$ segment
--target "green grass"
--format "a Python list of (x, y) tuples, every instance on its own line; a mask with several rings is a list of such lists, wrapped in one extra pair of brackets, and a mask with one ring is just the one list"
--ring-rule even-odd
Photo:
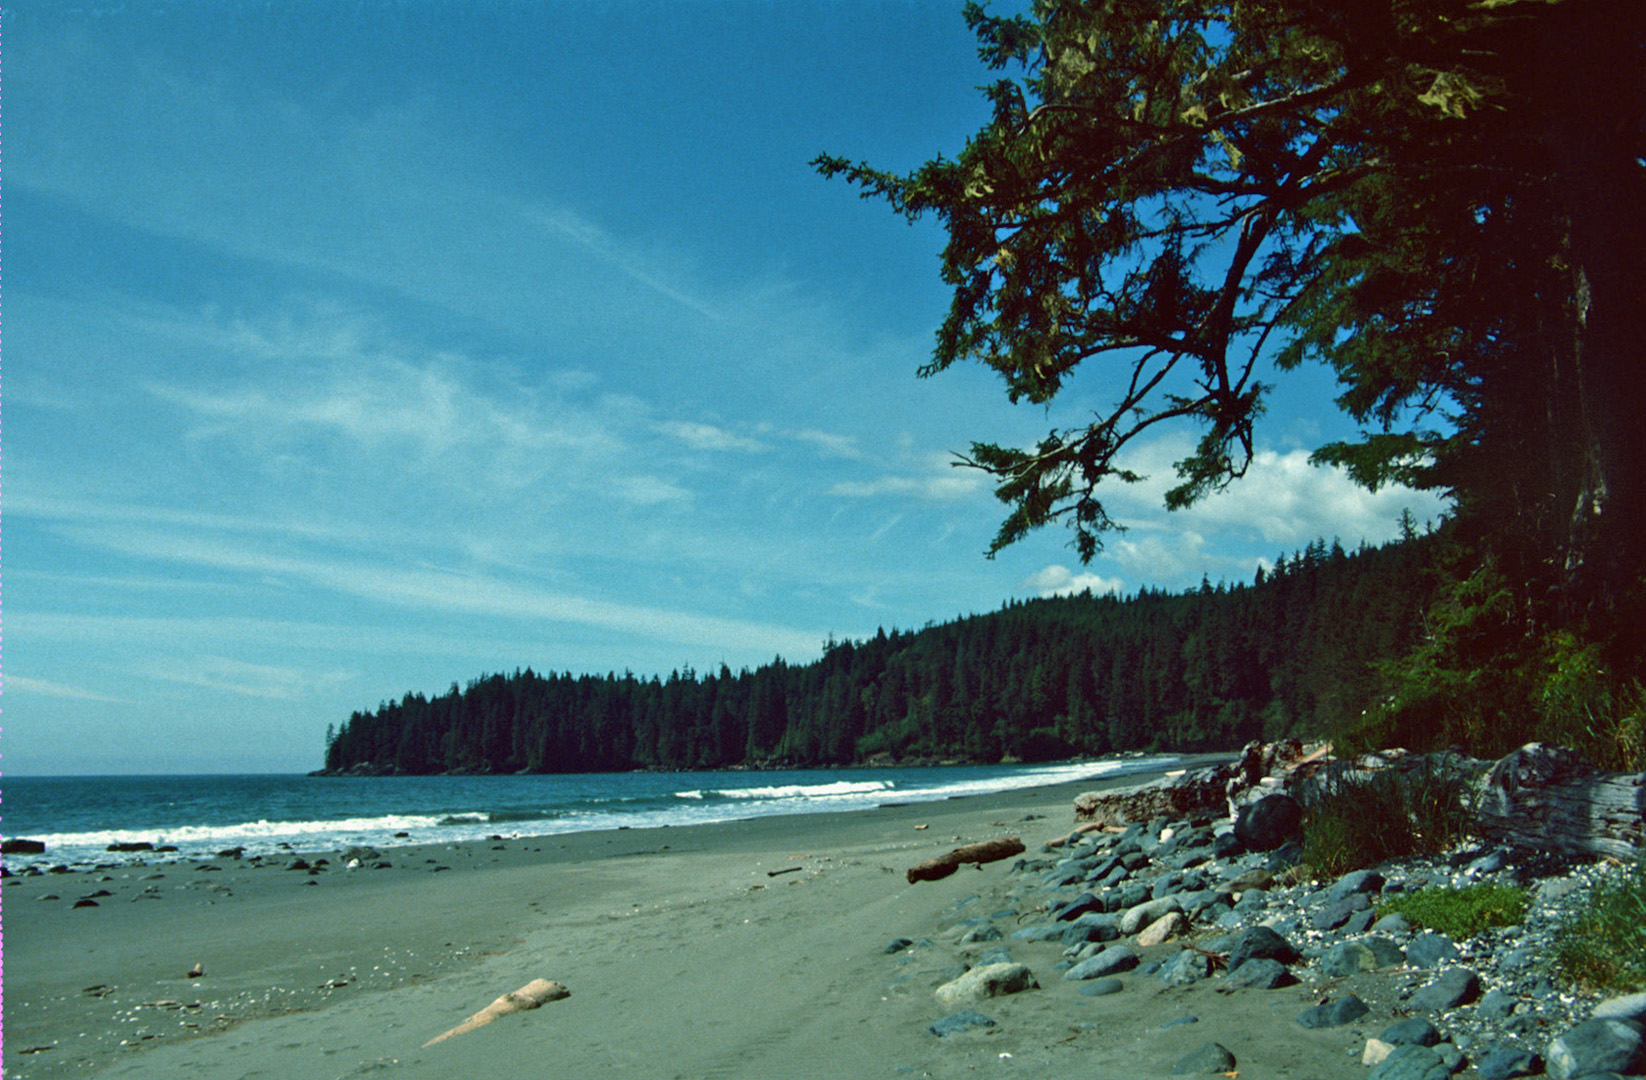
[(1354, 870), (1375, 866), (1389, 860), (1440, 852), (1461, 838), (1466, 819), (1460, 781), (1446, 777), (1437, 769), (1428, 768), (1400, 773), (1389, 771), (1362, 777), (1342, 777), (1315, 790), (1304, 798), (1304, 863), (1322, 875), (1335, 876)]
[(1628, 992), (1646, 990), (1646, 867), (1638, 862), (1630, 871), (1614, 874), (1595, 886), (1584, 915), (1564, 926), (1556, 947), (1555, 970), (1574, 984), (1602, 991)]
[(1378, 917), (1398, 912), (1415, 926), (1443, 933), (1457, 941), (1463, 941), (1490, 927), (1516, 925), (1523, 920), (1530, 899), (1526, 890), (1509, 886), (1482, 884), (1458, 888), (1430, 887), (1410, 894), (1398, 894), (1377, 906)]

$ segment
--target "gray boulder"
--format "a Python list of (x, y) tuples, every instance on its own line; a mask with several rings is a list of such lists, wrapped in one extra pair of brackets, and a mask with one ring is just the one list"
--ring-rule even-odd
[(1064, 975), (1065, 980), (1079, 981), (1123, 973), (1136, 968), (1139, 962), (1138, 956), (1124, 945), (1115, 945), (1082, 961), (1069, 969)]
[(1171, 1075), (1220, 1075), (1234, 1071), (1236, 1067), (1236, 1059), (1228, 1049), (1215, 1042), (1208, 1042), (1180, 1058), (1171, 1069)]
[(1377, 1037), (1382, 1041), (1395, 1046), (1406, 1045), (1418, 1045), (1432, 1047), (1443, 1041), (1440, 1032), (1428, 1021), (1419, 1017), (1413, 1017), (1389, 1026)]
[(1550, 1043), (1545, 1054), (1548, 1074), (1558, 1080), (1567, 1080), (1593, 1073), (1610, 1071), (1625, 1074), (1637, 1074), (1646, 1064), (1646, 1041), (1641, 1026), (1631, 1021), (1616, 1019), (1592, 1019), (1564, 1033)]
[(1285, 963), (1295, 962), (1298, 958), (1297, 952), (1286, 939), (1268, 927), (1256, 926), (1243, 931), (1230, 948), (1228, 954), (1228, 968), (1232, 971), (1248, 960), (1259, 958), (1270, 959)]
[(1104, 978), (1098, 978), (1083, 982), (1076, 991), (1084, 996), (1094, 997), (1105, 996), (1120, 992), (1125, 986), (1120, 979), (1109, 977)]
[(1372, 870), (1357, 870), (1344, 875), (1330, 887), (1327, 896), (1328, 903), (1336, 903), (1351, 895), (1362, 894), (1377, 894), (1387, 881), (1382, 875)]
[(1210, 975), (1210, 959), (1203, 954), (1186, 948), (1164, 963), (1157, 973), (1157, 977), (1168, 985), (1175, 986), (1185, 986), (1206, 978)]
[(1501, 988), (1494, 987), (1486, 992), (1477, 1006), (1476, 1013), (1480, 1018), (1488, 1020), (1506, 1020), (1512, 1015), (1518, 1002), (1517, 997)]
[(1534, 1053), (1516, 1047), (1500, 1046), (1489, 1051), (1474, 1063), (1480, 1080), (1513, 1080), (1518, 1077), (1533, 1076), (1543, 1073), (1544, 1065), (1542, 1059)]
[(1416, 1044), (1400, 1045), (1370, 1073), (1369, 1080), (1446, 1080), (1452, 1073), (1439, 1054), (1429, 1047)]
[(1350, 994), (1337, 1001), (1320, 1005), (1305, 1011), (1296, 1018), (1298, 1024), (1306, 1028), (1316, 1029), (1343, 1026), (1369, 1014), (1370, 1008), (1357, 995)]
[(1060, 941), (1065, 945), (1072, 945), (1085, 942), (1104, 942), (1116, 940), (1121, 936), (1116, 917), (1110, 913), (1092, 912), (1081, 916), (1062, 930)]
[(1342, 927), (1358, 912), (1366, 912), (1370, 907), (1370, 899), (1363, 893), (1352, 893), (1340, 899), (1330, 902), (1314, 914), (1309, 921), (1315, 930), (1327, 931)]
[(987, 998), (1008, 995), (1039, 987), (1029, 967), (1020, 963), (1002, 963), (980, 966), (939, 987), (935, 993), (939, 1001), (947, 1005), (953, 1005), (980, 1001)]
[(1068, 928), (1058, 924), (1025, 927), (1013, 932), (1010, 936), (1011, 940), (1038, 942), (1060, 940)]
[(1409, 1002), (1414, 1009), (1438, 1012), (1451, 1009), (1474, 1000), (1480, 993), (1479, 980), (1475, 973), (1466, 968), (1456, 967), (1445, 970), (1436, 980), (1414, 993)]
[(1181, 911), (1181, 903), (1175, 895), (1169, 895), (1130, 907), (1118, 920), (1118, 931), (1123, 935), (1132, 935), (1170, 912)]
[(1284, 965), (1275, 960), (1266, 958), (1254, 958), (1244, 962), (1238, 967), (1230, 970), (1225, 978), (1225, 985), (1234, 988), (1274, 989), (1293, 984), (1295, 980)]
[(1234, 827), (1234, 833), (1247, 850), (1255, 852), (1271, 851), (1301, 836), (1302, 808), (1295, 798), (1284, 794), (1274, 794), (1263, 797), (1240, 808)]
[(1005, 936), (993, 923), (987, 923), (983, 925), (974, 927), (965, 932), (959, 939), (958, 944), (974, 944), (1000, 940)]
[(1591, 1019), (1616, 1019), (1633, 1021), (1638, 1023), (1646, 1022), (1646, 993), (1637, 993), (1618, 997), (1614, 997), (1601, 1002), (1592, 1010)]
[(1452, 940), (1445, 935), (1433, 932), (1427, 932), (1417, 936), (1406, 948), (1406, 960), (1416, 967), (1425, 968), (1438, 967), (1441, 963), (1460, 959), (1460, 954)]

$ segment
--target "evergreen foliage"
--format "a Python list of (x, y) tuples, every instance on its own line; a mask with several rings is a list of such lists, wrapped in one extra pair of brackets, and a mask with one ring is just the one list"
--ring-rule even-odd
[(925, 375), (973, 360), (1001, 374), (1011, 400), (1047, 404), (1076, 378), (1101, 410), (1024, 448), (975, 443), (968, 461), (992, 474), (1007, 511), (995, 549), (1053, 521), (1070, 525), (1081, 558), (1090, 559), (1114, 524), (1102, 500), (1112, 485), (1139, 479), (1125, 467), (1128, 447), (1173, 426), (1197, 435), (1165, 502), (1177, 508), (1244, 475), (1267, 393), (1265, 364), (1328, 363), (1340, 381), (1339, 407), (1363, 426), (1360, 435), (1316, 452), (1371, 487), (1398, 481), (1450, 494), (1467, 544), (1493, 557), (1515, 592), (1519, 629), (1600, 623), (1626, 638), (1613, 656), (1639, 657), (1638, 584), (1646, 543), (1646, 428), (1637, 417), (1641, 346), (1637, 325), (1646, 273), (1646, 7), (1593, 0), (1242, 0), (1035, 0), (1025, 14), (996, 17), (974, 2), (965, 9), (983, 58), (1003, 74), (986, 92), (994, 115), (958, 152), (901, 175), (826, 154), (813, 163), (910, 218), (935, 217), (949, 234), (941, 271), (953, 297)]
[(486, 676), (432, 698), (417, 693), (352, 716), (327, 740), (326, 767), (340, 772), (362, 764), (416, 774), (455, 772), (563, 772), (714, 768), (764, 764), (811, 766), (855, 763), (886, 755), (897, 760), (1032, 761), (1127, 751), (1233, 749), (1253, 739), (1316, 733), (1352, 723), (1381, 692), (1377, 664), (1413, 647), (1433, 588), (1424, 570), (1441, 538), (1428, 536), (1352, 554), (1320, 540), (1278, 562), (1253, 585), (1206, 585), (1181, 595), (1146, 589), (1129, 598), (1087, 595), (1008, 603), (1001, 611), (860, 641), (831, 641), (815, 663), (794, 666), (778, 659), (755, 670), (676, 671), (667, 676), (542, 674), (529, 670)]

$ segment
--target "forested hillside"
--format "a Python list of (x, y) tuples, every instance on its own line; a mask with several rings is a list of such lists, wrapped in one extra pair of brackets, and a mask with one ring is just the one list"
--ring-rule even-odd
[(805, 766), (861, 762), (886, 753), (897, 759), (1032, 760), (1137, 749), (1191, 750), (1235, 747), (1252, 738), (1321, 731), (1358, 715), (1379, 691), (1374, 663), (1401, 655), (1412, 646), (1432, 590), (1427, 569), (1435, 537), (1347, 554), (1336, 544), (1315, 543), (1248, 585), (1210, 586), (1181, 595), (1145, 590), (1129, 598), (1081, 596), (1010, 602), (1002, 610), (914, 631), (882, 631), (870, 640), (831, 642), (820, 661), (800, 666), (777, 659), (755, 670), (679, 671), (660, 676), (515, 673), (486, 676), (431, 699), (417, 693), (354, 715), (327, 741), (326, 768), (416, 773), (617, 771), (639, 768), (687, 769), (762, 764)]

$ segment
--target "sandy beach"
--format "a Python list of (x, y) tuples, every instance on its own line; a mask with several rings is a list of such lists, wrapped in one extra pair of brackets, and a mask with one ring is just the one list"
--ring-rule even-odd
[[(1225, 995), (1215, 979), (1180, 989), (1132, 976), (1126, 993), (1088, 998), (1055, 970), (1060, 944), (1009, 941), (1013, 958), (1034, 969), (1041, 988), (988, 1002), (996, 1027), (938, 1039), (928, 1026), (950, 1012), (932, 993), (987, 946), (959, 945), (950, 929), (965, 917), (993, 915), (1008, 930), (1034, 901), (1010, 860), (910, 886), (903, 870), (965, 842), (1020, 835), (1032, 854), (1071, 826), (1074, 795), (1102, 784), (1086, 783), (852, 812), (383, 851), (388, 868), (343, 870), (335, 853), (319, 874), (284, 868), (289, 860), (186, 862), (8, 879), (5, 889), (5, 1077), (34, 1080), (68, 1077), (336, 1078), (381, 1074), (392, 1077), (954, 1077), (976, 1075), (1123, 1077), (1164, 1075), (1187, 1049), (1213, 1039), (1236, 1051), (1242, 1077), (1330, 1077), (1354, 1069), (1366, 1036), (1394, 1015), (1380, 1008), (1361, 1025), (1305, 1032), (1290, 1019), (1315, 1001), (1308, 988)], [(427, 1048), (425, 1042), (538, 977), (564, 983), (571, 996)], [(1190, 1013), (1199, 1018), (1191, 1033), (1162, 1024)], [(885, 946), (899, 936), (919, 944), (894, 955)]]

